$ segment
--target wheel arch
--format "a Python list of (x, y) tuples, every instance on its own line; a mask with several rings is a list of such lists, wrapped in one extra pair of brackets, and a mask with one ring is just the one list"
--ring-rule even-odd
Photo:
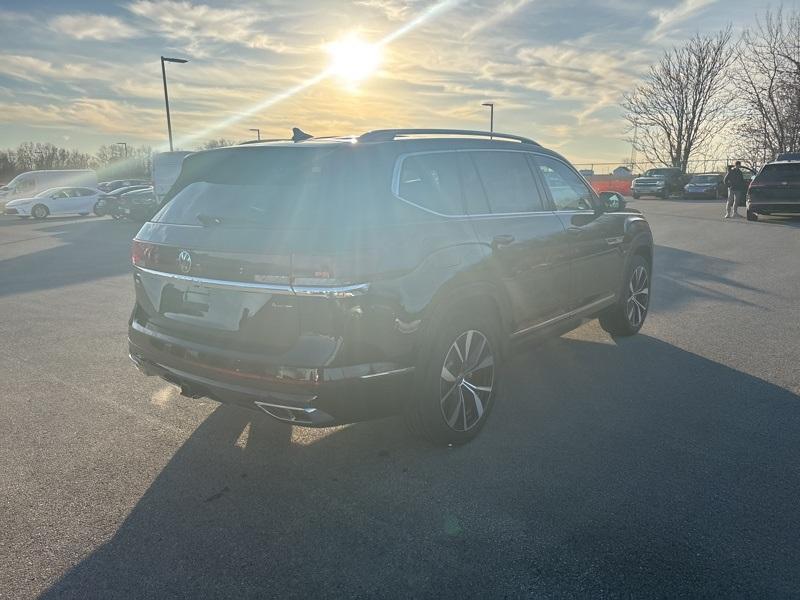
[(448, 285), (439, 290), (429, 305), (422, 319), (424, 334), (421, 338), (418, 356), (424, 355), (425, 348), (430, 347), (430, 341), (438, 332), (439, 324), (451, 314), (464, 312), (478, 314), (484, 311), (490, 311), (501, 327), (497, 334), (501, 341), (502, 349), (506, 347), (509, 336), (512, 329), (510, 300), (501, 292), (502, 288), (489, 282), (465, 282)]

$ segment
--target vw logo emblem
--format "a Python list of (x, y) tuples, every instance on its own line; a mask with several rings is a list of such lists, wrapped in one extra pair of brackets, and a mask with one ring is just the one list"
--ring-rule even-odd
[(186, 274), (190, 272), (192, 267), (192, 258), (190, 253), (186, 250), (182, 250), (178, 256), (178, 266), (181, 272), (182, 273)]

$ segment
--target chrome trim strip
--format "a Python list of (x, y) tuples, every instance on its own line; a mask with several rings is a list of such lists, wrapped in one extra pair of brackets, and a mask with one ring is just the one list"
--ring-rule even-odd
[(300, 411), (305, 413), (310, 414), (317, 411), (318, 409), (311, 407), (302, 407), (283, 405), (271, 403), (260, 401), (254, 401), (254, 405), (255, 404), (260, 407), (266, 406), (272, 408), (277, 408), (290, 411)]
[(547, 320), (537, 324), (512, 333), (511, 337), (517, 337), (571, 318), (577, 316), (582, 313), (587, 312), (600, 307), (614, 300), (615, 296), (613, 294), (559, 316)]
[(406, 368), (396, 369), (394, 370), (371, 374), (360, 376), (359, 379), (364, 380), (387, 376), (403, 374), (415, 371), (415, 367), (408, 367)]
[(332, 298), (348, 298), (362, 295), (368, 292), (369, 288), (369, 284), (364, 283), (345, 286), (335, 286), (331, 287), (321, 286), (292, 286), (294, 294), (298, 296), (325, 297)]
[(241, 282), (221, 280), (157, 271), (137, 266), (133, 266), (135, 271), (169, 279), (173, 279), (209, 288), (232, 290), (255, 293), (268, 293), (288, 295), (328, 297), (340, 298), (361, 295), (367, 292), (370, 284), (356, 284), (345, 286), (301, 286), (293, 287), (287, 284), (271, 284), (251, 282)]

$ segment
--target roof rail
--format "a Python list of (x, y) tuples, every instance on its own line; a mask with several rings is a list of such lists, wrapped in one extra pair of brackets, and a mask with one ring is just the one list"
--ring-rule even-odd
[(516, 135), (493, 132), (451, 129), (386, 129), (384, 130), (375, 130), (362, 134), (357, 140), (361, 142), (368, 142), (391, 141), (399, 137), (413, 135), (433, 135), (454, 136), (495, 138), (503, 140), (512, 140), (525, 144), (540, 145), (532, 139)]

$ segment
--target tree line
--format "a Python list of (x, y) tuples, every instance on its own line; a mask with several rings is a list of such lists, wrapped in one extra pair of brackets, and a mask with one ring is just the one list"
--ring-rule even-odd
[(685, 43), (666, 50), (631, 93), (625, 95), (622, 108), (631, 130), (630, 143), (652, 163), (681, 168), (686, 173), (691, 160), (724, 157), (741, 159), (751, 166), (760, 165), (782, 153), (800, 151), (800, 12), (782, 8), (767, 10), (737, 37), (730, 26), (716, 33), (695, 35)]
[(74, 149), (62, 148), (51, 143), (25, 142), (13, 149), (0, 150), (0, 181), (9, 181), (19, 173), (35, 170), (70, 169), (92, 169), (98, 171), (98, 176), (102, 179), (137, 178), (150, 176), (152, 150), (149, 146), (127, 147), (119, 145), (101, 145), (94, 155)]
[[(128, 178), (140, 178), (147, 179), (151, 177), (152, 159), (153, 149), (149, 146), (124, 146), (119, 144), (101, 145), (94, 154), (57, 146), (51, 143), (25, 142), (13, 149), (0, 149), (0, 182), (8, 182), (19, 173), (35, 170), (70, 169), (92, 169), (97, 171), (99, 180), (108, 180)], [(222, 138), (204, 141), (199, 148), (206, 149), (233, 145), (238, 142)]]

